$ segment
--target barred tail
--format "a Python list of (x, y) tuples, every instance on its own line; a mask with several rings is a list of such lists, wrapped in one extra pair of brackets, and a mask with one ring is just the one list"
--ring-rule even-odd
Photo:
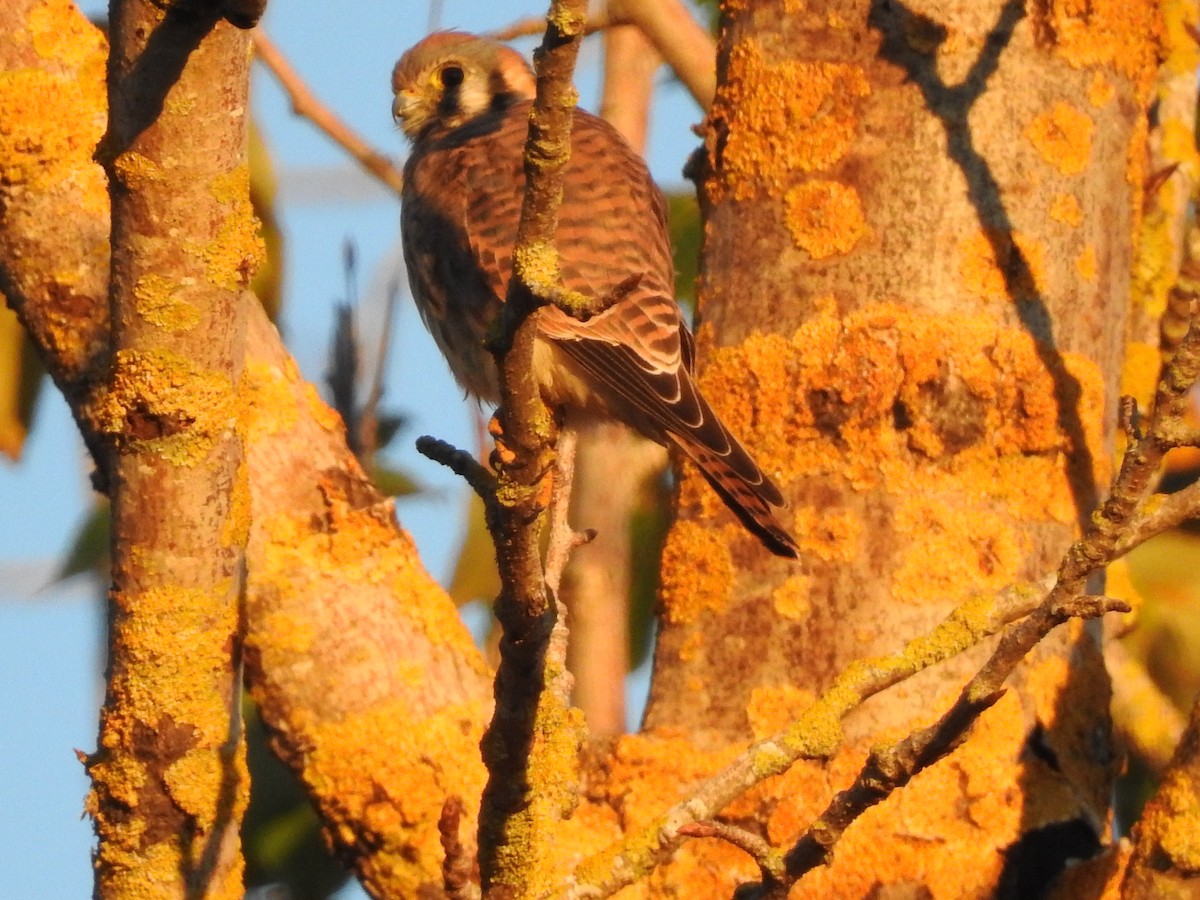
[(727, 453), (719, 453), (687, 436), (671, 433), (669, 437), (697, 466), (707, 481), (744, 526), (761, 541), (768, 550), (781, 557), (798, 558), (798, 547), (795, 540), (777, 519), (775, 511), (786, 507), (782, 496), (775, 484), (765, 475), (746, 450), (722, 427)]

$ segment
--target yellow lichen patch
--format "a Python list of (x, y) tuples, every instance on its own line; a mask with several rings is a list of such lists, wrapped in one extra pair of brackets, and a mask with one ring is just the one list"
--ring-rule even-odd
[(720, 178), (711, 187), (718, 196), (728, 191), (736, 199), (747, 199), (764, 190), (776, 194), (798, 173), (810, 173), (829, 168), (848, 152), (858, 126), (858, 101), (870, 94), (870, 85), (861, 67), (852, 64), (817, 61), (769, 63), (758, 42), (748, 40), (737, 43), (730, 53), (727, 77), (719, 87), (711, 116), (714, 122), (723, 122), (728, 135), (719, 164), (714, 167)]
[[(233, 679), (228, 646), (239, 625), (236, 593), (230, 583), (207, 590), (195, 588), (158, 588), (136, 592), (113, 592), (113, 604), (128, 615), (116, 636), (127, 664), (114, 675), (113, 691), (122, 697), (121, 709), (130, 714), (130, 721), (118, 723), (114, 730), (131, 736), (138, 723), (175, 722), (179, 727), (194, 729), (196, 745), (218, 746), (228, 738), (228, 713), (217, 700), (223, 682)], [(164, 570), (172, 571), (185, 563), (163, 552), (157, 561)]]
[(192, 466), (204, 459), (236, 423), (233, 385), (224, 373), (203, 369), (190, 359), (169, 351), (120, 350), (115, 356), (109, 390), (97, 399), (93, 414), (97, 426), (117, 439), (128, 444), (152, 448), (157, 455), (177, 465)]
[(156, 274), (146, 274), (137, 279), (133, 293), (136, 312), (146, 321), (170, 332), (184, 331), (197, 325), (201, 319), (201, 313), (198, 307), (182, 298), (177, 282)]
[(318, 635), (317, 629), (309, 620), (284, 612), (274, 612), (263, 616), (259, 630), (270, 636), (271, 645), (277, 652), (297, 658), (301, 657), (311, 652)]
[(1158, 0), (1052, 0), (1037, 12), (1037, 18), (1046, 20), (1034, 24), (1041, 33), (1051, 37), (1060, 55), (1071, 65), (1078, 68), (1109, 65), (1138, 85), (1140, 91), (1148, 91), (1155, 76), (1163, 33), (1162, 17)]
[(112, 170), (117, 178), (124, 186), (133, 191), (143, 190), (155, 184), (162, 182), (165, 176), (162, 170), (154, 161), (143, 155), (133, 151), (127, 151), (114, 158), (112, 165)]
[(693, 522), (685, 520), (676, 522), (669, 532), (663, 550), (662, 560), (663, 581), (660, 592), (660, 599), (665, 617), (673, 623), (680, 624), (696, 621), (706, 610), (719, 611), (725, 608), (733, 587), (734, 569), (728, 541), (720, 529), (706, 528)]
[(1089, 115), (1075, 107), (1063, 102), (1058, 102), (1050, 109), (1043, 112), (1034, 118), (1025, 129), (1024, 134), (1037, 150), (1045, 162), (1052, 166), (1063, 175), (1076, 175), (1085, 171), (1090, 160), (1092, 131), (1095, 125)]
[(174, 804), (193, 819), (201, 832), (210, 832), (219, 822), (219, 816), (229, 816), (229, 811), (222, 808), (227, 800), (225, 787), (229, 779), (245, 787), (250, 782), (243, 752), (227, 760), (216, 748), (191, 749), (169, 766), (163, 775), (163, 781)]
[(1088, 281), (1095, 281), (1097, 276), (1097, 262), (1095, 246), (1089, 243), (1075, 260), (1076, 271), (1083, 280)]
[(808, 180), (789, 190), (785, 196), (785, 221), (797, 247), (806, 251), (815, 259), (823, 259), (838, 254), (849, 253), (869, 231), (858, 193), (854, 188), (837, 182), (821, 180)]
[(747, 711), (752, 734), (754, 740), (763, 740), (782, 731), (797, 720), (802, 712), (813, 703), (816, 698), (812, 692), (789, 685), (781, 685), (772, 687), (757, 687), (752, 691)]
[(812, 608), (810, 596), (812, 577), (801, 574), (790, 576), (772, 591), (772, 600), (775, 611), (784, 618), (795, 620), (801, 620), (806, 618), (810, 615)]
[(1083, 217), (1081, 206), (1075, 194), (1065, 193), (1057, 193), (1051, 204), (1049, 215), (1052, 220), (1074, 227), (1078, 227), (1082, 223)]
[(1011, 235), (989, 230), (975, 232), (963, 240), (958, 247), (960, 276), (966, 289), (985, 298), (997, 300), (1006, 299), (1025, 300), (1045, 293), (1045, 245), (1035, 238), (1018, 232)]
[(1112, 101), (1116, 93), (1115, 88), (1100, 70), (1095, 70), (1088, 86), (1087, 93), (1088, 99), (1092, 106), (1098, 109), (1102, 108)]
[(249, 166), (243, 165), (212, 181), (211, 193), (224, 212), (217, 235), (212, 242), (200, 251), (207, 267), (206, 276), (211, 284), (233, 291), (245, 288), (265, 256), (265, 245), (262, 238), (260, 225), (249, 199)]
[[(314, 794), (327, 800), (343, 814), (334, 829), (339, 842), (350, 847), (365, 839), (393, 871), (394, 886), (413, 896), (419, 883), (438, 878), (442, 854), (436, 825), (446, 796), (461, 796), (470, 815), (476, 810), (486, 775), (477, 751), (484, 711), (471, 705), (448, 706), (429, 716), (417, 716), (411, 706), (399, 700), (378, 704), (364, 711), (315, 724), (306, 735), (311, 744), (305, 776)], [(468, 821), (463, 826), (464, 834), (474, 830)]]

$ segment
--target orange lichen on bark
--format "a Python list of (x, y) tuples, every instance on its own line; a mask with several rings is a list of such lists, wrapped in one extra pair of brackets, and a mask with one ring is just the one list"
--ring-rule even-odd
[(1053, 46), (1066, 62), (1077, 68), (1111, 66), (1144, 90), (1148, 90), (1154, 77), (1163, 33), (1163, 16), (1158, 0), (1051, 0), (1030, 10), (1037, 34)]
[(961, 594), (964, 584), (975, 588), (998, 589), (1020, 578), (1027, 547), (1020, 532), (1013, 528), (1011, 511), (1001, 508), (993, 510), (984, 505), (966, 505), (956, 496), (933, 492), (902, 497), (892, 522), (897, 533), (905, 535), (908, 549), (892, 577), (893, 596), (897, 601), (918, 602), (941, 601)]
[[(324, 521), (315, 522), (311, 515), (282, 513), (259, 523), (266, 540), (259, 566), (250, 575), (251, 591), (293, 592), (304, 589), (318, 595), (322, 590), (335, 591), (357, 584), (377, 588), (369, 593), (370, 603), (393, 603), (395, 597), (406, 597), (406, 617), (422, 630), (433, 646), (453, 648), (481, 672), (486, 669), (454, 607), (420, 565), (415, 549), (409, 546), (409, 552), (398, 552), (391, 500), (368, 508), (356, 508), (333, 481), (320, 485), (327, 504)], [(252, 637), (256, 647), (265, 657), (264, 668), (286, 665), (286, 658), (273, 659), (265, 655), (291, 653), (290, 648), (307, 639), (311, 623), (304, 623), (298, 636), (257, 631)], [(360, 606), (330, 604), (325, 612), (329, 620), (320, 624), (330, 633), (339, 633), (338, 616), (352, 614), (372, 614)], [(370, 679), (371, 672), (361, 672), (360, 677)]]
[(61, 64), (70, 75), (54, 75), (40, 69), (13, 70), (0, 73), (0, 185), (25, 185), (34, 190), (49, 186), (63, 178), (82, 179), (83, 195), (89, 213), (108, 208), (103, 173), (91, 163), (92, 152), (106, 126), (105, 75), (107, 48), (102, 34), (85, 20), (68, 0), (55, 0), (36, 7), (29, 16), (28, 27), (34, 49), (41, 57)]
[[(839, 479), (860, 491), (882, 488), (895, 499), (895, 524), (920, 538), (909, 561), (894, 573), (893, 589), (904, 599), (950, 599), (968, 585), (997, 587), (1028, 574), (1021, 569), (1027, 550), (1019, 534), (1033, 522), (1073, 523), (1075, 511), (1067, 454), (1075, 438), (1062, 432), (1055, 386), (1058, 379), (1078, 381), (1081, 400), (1076, 411), (1100, 484), (1107, 480), (1110, 461), (1103, 434), (1104, 387), (1097, 366), (1080, 356), (1065, 355), (1050, 372), (1035, 340), (1024, 329), (999, 327), (990, 317), (961, 315), (921, 316), (900, 305), (882, 304), (842, 318), (827, 313), (814, 316), (790, 338), (755, 333), (738, 346), (714, 347), (706, 327), (699, 330), (703, 364), (699, 379), (707, 395), (720, 399), (722, 417), (782, 485), (797, 479)], [(696, 570), (696, 560), (727, 560), (725, 540), (685, 524), (668, 543), (663, 563), (673, 607), (688, 610), (688, 622), (706, 606), (719, 609), (731, 586), (730, 574), (721, 567)], [(791, 514), (803, 557), (833, 562), (855, 558), (863, 539), (853, 510), (817, 509), (799, 502)], [(701, 480), (685, 472), (680, 504), (707, 513)]]
[(1092, 78), (1088, 85), (1087, 94), (1089, 102), (1094, 108), (1101, 109), (1112, 101), (1116, 94), (1116, 90), (1111, 81), (1106, 78), (1101, 71), (1097, 70), (1093, 74)]
[[(387, 873), (387, 883), (396, 896), (414, 896), (421, 883), (438, 879), (442, 855), (436, 824), (447, 795), (459, 794), (473, 817), (487, 775), (477, 750), (486, 711), (471, 705), (445, 707), (432, 715), (421, 716), (402, 701), (393, 700), (312, 728), (312, 747), (304, 774), (322, 803), (338, 805), (336, 843), (350, 850), (365, 842), (376, 869)], [(470, 833), (472, 826), (464, 822), (463, 833)], [(357, 832), (349, 823), (359, 823), (362, 830)]]
[(1083, 280), (1091, 282), (1095, 281), (1098, 273), (1098, 264), (1096, 250), (1094, 245), (1088, 244), (1075, 260), (1075, 267), (1078, 274)]
[(1193, 885), (1200, 880), (1200, 764), (1200, 713), (1194, 711), (1189, 726), (1158, 790), (1145, 809), (1135, 831), (1136, 859), (1149, 869), (1171, 873), (1181, 880), (1186, 877)]
[[(109, 689), (122, 703), (106, 707), (100, 747), (87, 763), (94, 784), (86, 806), (103, 838), (97, 853), (105, 874), (106, 891), (120, 885), (134, 897), (154, 897), (197, 865), (196, 846), (221, 834), (230, 815), (241, 815), (248, 781), (243, 746), (227, 744), (229, 735), (238, 732), (228, 710), (213, 706), (212, 693), (228, 683), (228, 640), (238, 629), (238, 603), (232, 582), (220, 598), (194, 588), (157, 588), (130, 594), (113, 591), (111, 600), (118, 612), (114, 622), (114, 642), (125, 665), (115, 673)], [(222, 872), (222, 880), (209, 886), (206, 896), (232, 898), (241, 895), (241, 861), (230, 856), (231, 869)], [(125, 748), (155, 745), (159, 752), (151, 759), (128, 754)], [(146, 564), (169, 572), (188, 561), (153, 559)], [(138, 813), (128, 820), (109, 812), (112, 801)], [(167, 765), (160, 771), (151, 771), (150, 762)], [(235, 806), (221, 809), (219, 796)], [(232, 752), (214, 752), (224, 745)], [(111, 800), (101, 804), (100, 794)]]
[(777, 197), (797, 173), (810, 173), (826, 169), (842, 158), (851, 146), (858, 126), (858, 102), (870, 93), (870, 84), (861, 68), (852, 64), (817, 61), (792, 61), (770, 62), (756, 40), (746, 40), (733, 46), (726, 75), (718, 89), (710, 119), (729, 134), (720, 160), (713, 160), (717, 178), (707, 183), (715, 199), (727, 193), (740, 200), (767, 190)]
[(661, 613), (674, 623), (694, 622), (707, 610), (719, 611), (725, 607), (734, 585), (735, 572), (728, 541), (721, 530), (709, 529), (685, 520), (677, 522), (669, 531), (663, 550), (663, 581), (660, 591)]
[[(910, 882), (922, 885), (932, 900), (949, 900), (991, 892), (1005, 860), (1004, 851), (1025, 829), (1047, 824), (1025, 815), (1021, 804), (1010, 801), (1022, 775), (1021, 744), (1025, 732), (1020, 700), (1010, 692), (980, 718), (969, 740), (950, 757), (919, 773), (909, 785), (865, 812), (842, 836), (833, 866), (817, 868), (800, 881), (790, 894), (793, 898), (868, 897), (877, 885)], [(991, 856), (980, 852), (981, 846), (993, 848)], [(964, 858), (972, 859), (972, 866), (961, 865)], [(837, 864), (848, 859), (852, 864)]]
[(784, 684), (771, 687), (758, 687), (752, 691), (747, 711), (753, 740), (763, 740), (782, 731), (798, 718), (800, 714), (817, 699), (811, 691)]
[(772, 601), (775, 611), (785, 618), (795, 620), (805, 619), (811, 614), (812, 606), (810, 595), (812, 582), (811, 576), (798, 574), (790, 576), (772, 591)]
[(1052, 220), (1074, 227), (1081, 225), (1083, 220), (1083, 211), (1078, 199), (1074, 194), (1066, 193), (1057, 193), (1051, 204), (1049, 214)]
[(1051, 108), (1037, 115), (1024, 130), (1025, 137), (1030, 141), (1046, 163), (1052, 166), (1062, 175), (1078, 175), (1087, 169), (1091, 154), (1091, 140), (1094, 123), (1089, 115), (1075, 107), (1060, 101)]
[(858, 192), (852, 187), (838, 182), (823, 180), (808, 180), (788, 191), (784, 198), (786, 224), (797, 247), (806, 251), (815, 259), (824, 259), (834, 255), (849, 253), (869, 231)]
[(984, 298), (1000, 301), (1027, 300), (1044, 294), (1046, 289), (1046, 274), (1045, 245), (1035, 237), (1019, 232), (1011, 234), (981, 229), (959, 242), (959, 274), (966, 289)]
[(1140, 342), (1127, 342), (1121, 373), (1120, 390), (1122, 395), (1132, 396), (1143, 409), (1148, 409), (1152, 401), (1162, 363), (1161, 353), (1158, 346)]

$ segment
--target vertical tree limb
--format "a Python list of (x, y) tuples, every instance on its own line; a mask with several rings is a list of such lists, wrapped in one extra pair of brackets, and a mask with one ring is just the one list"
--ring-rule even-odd
[(545, 38), (535, 56), (537, 87), (525, 152), (526, 183), (514, 256), (514, 275), (494, 343), (500, 377), (501, 426), (513, 459), (501, 466), (496, 495), (501, 510), (491, 525), (503, 587), (494, 610), (502, 627), (501, 660), (495, 683), (496, 709), (481, 748), (489, 775), (481, 803), (479, 837), (481, 877), (485, 896), (535, 897), (549, 890), (553, 882), (554, 841), (559, 821), (571, 813), (578, 784), (578, 750), (582, 735), (580, 715), (570, 708), (565, 666), (551, 639), (557, 606), (545, 587), (538, 536), (552, 477), (555, 422), (532, 377), (536, 306), (560, 293), (555, 237), (564, 169), (569, 158), (571, 121), (577, 100), (571, 77), (587, 13), (584, 0), (554, 0), (549, 9)]
[(249, 791), (239, 713), (241, 612), (250, 503), (236, 393), (245, 353), (245, 312), (238, 300), (262, 254), (249, 196), (246, 150), (250, 53), (248, 34), (223, 21), (220, 3), (161, 6), (147, 0), (120, 0), (112, 6), (108, 130), (97, 152), (109, 175), (113, 209), (111, 282), (112, 364), (107, 394), (98, 400), (97, 415), (113, 448), (111, 471), (113, 533), (108, 686), (97, 752), (88, 763), (94, 787), (89, 806), (97, 827), (96, 896), (106, 898), (143, 896), (234, 897), (243, 891), (239, 828)]

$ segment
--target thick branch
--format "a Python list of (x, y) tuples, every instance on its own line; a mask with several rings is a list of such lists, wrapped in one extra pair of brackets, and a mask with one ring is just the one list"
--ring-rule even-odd
[(98, 153), (109, 175), (113, 224), (111, 281), (112, 365), (107, 393), (98, 402), (97, 415), (114, 452), (109, 457), (113, 532), (108, 686), (97, 753), (87, 763), (94, 787), (89, 804), (97, 829), (96, 896), (110, 898), (147, 894), (198, 897), (230, 896), (241, 887), (240, 819), (250, 796), (240, 718), (241, 616), (249, 506), (236, 392), (244, 358), (245, 308), (238, 302), (261, 253), (249, 199), (245, 113), (249, 100), (248, 34), (222, 20), (221, 4), (163, 10), (147, 0), (121, 0), (112, 5), (108, 130)]
[[(347, 448), (342, 424), (304, 380), (255, 297), (244, 291), (237, 297), (248, 323), (239, 412), (247, 427), (247, 474), (251, 514), (246, 605), (246, 680), (270, 728), (275, 750), (305, 783), (343, 857), (375, 896), (415, 896), (423, 884), (440, 884), (440, 858), (430, 853), (444, 794), (456, 793), (473, 809), (485, 779), (476, 748), (489, 712), (488, 672), (448, 597), (421, 567), (410, 539), (395, 523), (390, 502), (375, 491)], [(0, 120), (0, 144), (9, 174), (26, 172), (27, 185), (0, 182), (0, 278), (87, 436), (101, 433), (98, 405), (84, 400), (109, 334), (106, 292), (109, 213), (103, 172), (90, 155), (105, 121), (103, 37), (71, 7), (29, 0), (0, 6), (0, 89), (18, 86), (38, 103), (0, 103), (0, 114), (21, 113), (21, 118)], [(33, 52), (30, 40), (42, 36), (63, 54), (61, 59)], [(386, 814), (395, 797), (404, 797), (406, 816)], [(46, 34), (28, 26), (29, 10), (37, 8)], [(8, 151), (5, 136), (37, 135)], [(44, 15), (51, 7), (68, 15)]]

